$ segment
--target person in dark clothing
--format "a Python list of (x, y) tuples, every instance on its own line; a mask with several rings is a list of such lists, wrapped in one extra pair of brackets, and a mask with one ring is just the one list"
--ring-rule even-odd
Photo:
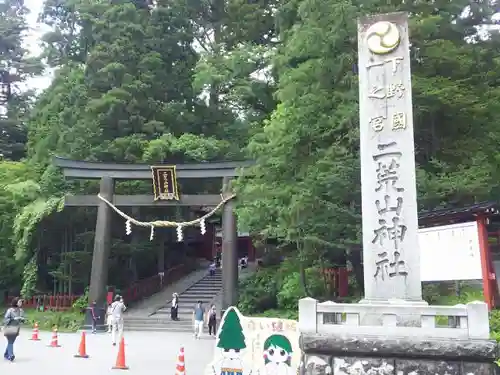
[(90, 307), (92, 316), (92, 333), (96, 333), (97, 331), (96, 326), (97, 328), (97, 321), (98, 317), (96, 315), (96, 301), (93, 301)]
[(173, 293), (172, 297), (171, 308), (171, 319), (175, 321), (179, 320), (178, 317), (178, 295), (177, 293)]
[(216, 310), (215, 305), (212, 304), (208, 313), (208, 321), (209, 335), (212, 336), (212, 332), (215, 337), (216, 333)]
[(215, 263), (217, 268), (220, 268), (221, 266), (221, 253), (219, 252), (217, 252), (217, 254), (215, 258)]

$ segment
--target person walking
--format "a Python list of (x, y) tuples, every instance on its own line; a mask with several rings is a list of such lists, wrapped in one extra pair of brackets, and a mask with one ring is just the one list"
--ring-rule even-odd
[(12, 362), (15, 358), (14, 351), (14, 344), (19, 334), (20, 328), (20, 324), (25, 321), (24, 316), (24, 312), (22, 309), (22, 300), (18, 298), (14, 298), (12, 301), (11, 306), (6, 312), (4, 319), (4, 326), (3, 331), (5, 338), (6, 336), (7, 344), (6, 349), (4, 353), (4, 358)]
[(212, 332), (215, 337), (216, 333), (216, 309), (214, 304), (212, 304), (208, 313), (207, 324), (208, 322), (209, 335), (212, 336)]
[(123, 337), (124, 321), (123, 315), (126, 309), (122, 296), (116, 295), (115, 300), (111, 306), (111, 310), (113, 318), (112, 333), (112, 345), (116, 347), (117, 337), (119, 341)]
[(201, 300), (199, 300), (196, 305), (193, 312), (194, 334), (194, 338), (199, 339), (200, 338), (203, 332), (203, 328), (205, 312)]
[(109, 304), (107, 308), (107, 312), (106, 323), (108, 327), (107, 333), (111, 333), (112, 332), (113, 320), (112, 308), (112, 304)]
[(216, 265), (215, 262), (212, 262), (209, 266), (209, 272), (210, 276), (215, 276), (216, 269)]
[(90, 307), (92, 316), (92, 332), (94, 335), (97, 331), (97, 321), (98, 317), (96, 315), (96, 301), (93, 301)]
[(173, 293), (172, 297), (171, 306), (171, 319), (175, 321), (179, 320), (178, 317), (178, 295), (177, 293)]

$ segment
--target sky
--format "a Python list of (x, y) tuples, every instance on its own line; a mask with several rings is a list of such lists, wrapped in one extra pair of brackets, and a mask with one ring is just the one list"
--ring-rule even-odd
[[(42, 24), (37, 23), (38, 15), (42, 9), (43, 5), (43, 1), (39, 0), (25, 0), (25, 6), (31, 11), (27, 18), (30, 29), (25, 40), (25, 47), (29, 50), (30, 54), (36, 56), (41, 54), (40, 39), (44, 32), (47, 31), (47, 26)], [(51, 82), (52, 72), (48, 71), (42, 76), (30, 79), (26, 86), (32, 89), (36, 89), (37, 91), (41, 91), (49, 86)]]

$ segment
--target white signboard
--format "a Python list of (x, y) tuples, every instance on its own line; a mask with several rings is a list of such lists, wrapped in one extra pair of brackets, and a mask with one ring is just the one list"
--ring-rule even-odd
[(419, 236), (421, 281), (441, 281), (464, 280), (473, 280), (482, 279), (482, 273), (479, 244), (478, 227), (476, 222), (470, 222), (450, 225), (419, 229)]
[(299, 333), (296, 321), (277, 318), (245, 317), (234, 307), (230, 307), (225, 313), (219, 325), (213, 360), (206, 368), (205, 375), (297, 375), (301, 357), (301, 352), (299, 346)]

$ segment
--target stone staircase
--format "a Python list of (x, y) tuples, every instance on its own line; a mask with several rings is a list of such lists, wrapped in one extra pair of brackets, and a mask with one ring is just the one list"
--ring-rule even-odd
[(189, 287), (183, 292), (179, 293), (179, 311), (178, 313), (179, 321), (172, 321), (170, 318), (170, 301), (165, 301), (166, 305), (162, 306), (155, 312), (148, 316), (141, 316), (135, 315), (125, 316), (125, 330), (134, 331), (170, 331), (193, 332), (192, 316), (193, 308), (200, 299), (207, 309), (211, 302), (221, 293), (222, 287), (222, 273), (219, 268), (214, 276), (210, 276), (208, 273)]

